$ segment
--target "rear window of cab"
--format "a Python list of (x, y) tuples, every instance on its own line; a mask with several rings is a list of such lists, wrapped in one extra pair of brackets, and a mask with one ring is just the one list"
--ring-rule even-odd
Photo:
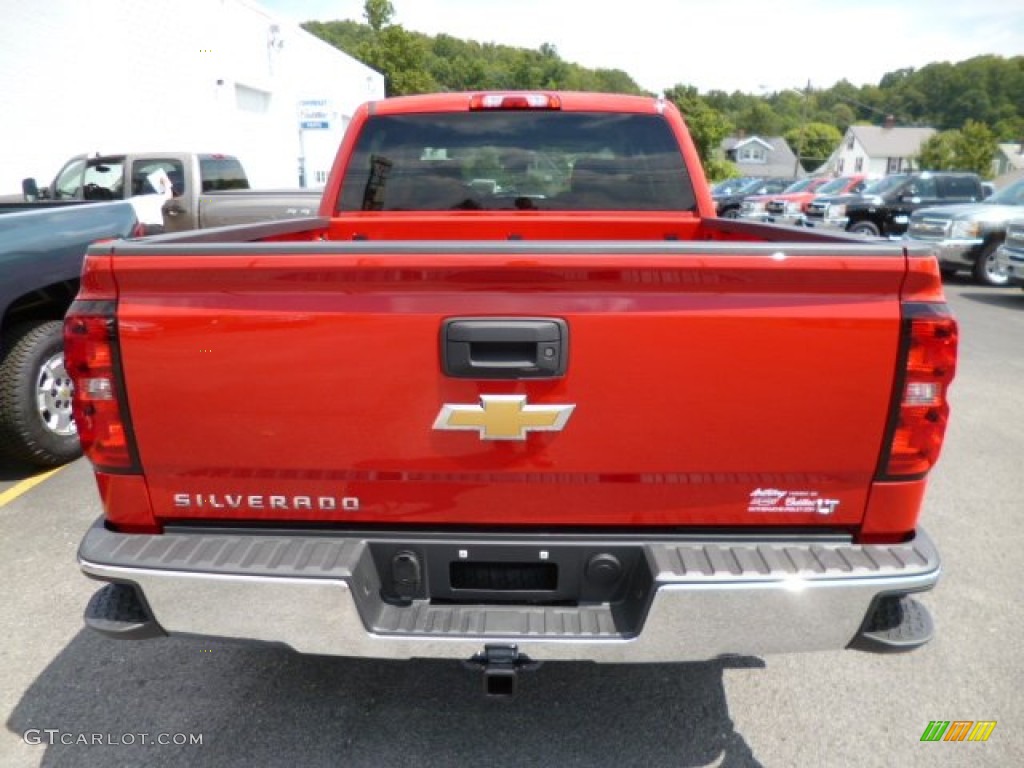
[(695, 211), (695, 195), (678, 144), (668, 122), (661, 115), (515, 110), (378, 116), (367, 119), (344, 177), (338, 211), (556, 210)]

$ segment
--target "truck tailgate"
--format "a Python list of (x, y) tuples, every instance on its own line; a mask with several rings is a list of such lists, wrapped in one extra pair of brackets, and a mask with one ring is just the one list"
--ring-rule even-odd
[[(639, 526), (856, 526), (863, 517), (886, 426), (899, 338), (899, 292), (907, 264), (892, 245), (760, 245), (736, 243), (402, 243), (189, 245), (119, 244), (113, 263), (119, 294), (119, 333), (130, 413), (155, 515), (165, 521), (195, 519), (320, 523), (576, 527)], [(567, 368), (561, 377), (529, 380), (456, 378), (442, 373), (440, 329), (449, 318), (546, 318), (564, 321), (568, 336)], [(533, 430), (521, 407), (574, 406), (559, 430)], [(448, 405), (474, 412), (469, 429), (437, 429)], [(491, 424), (486, 396), (507, 396), (503, 425)], [(524, 439), (493, 439), (509, 421)]]

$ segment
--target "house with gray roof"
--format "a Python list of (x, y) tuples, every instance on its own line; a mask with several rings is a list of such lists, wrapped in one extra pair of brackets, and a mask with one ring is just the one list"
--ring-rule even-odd
[(937, 130), (929, 127), (896, 127), (890, 119), (883, 126), (855, 125), (848, 128), (840, 146), (830, 160), (830, 170), (840, 175), (862, 173), (875, 177), (920, 170), (917, 159), (923, 145)]
[(798, 165), (796, 156), (783, 137), (738, 136), (725, 138), (719, 147), (725, 158), (737, 166), (742, 176), (769, 178), (801, 178), (807, 174)]

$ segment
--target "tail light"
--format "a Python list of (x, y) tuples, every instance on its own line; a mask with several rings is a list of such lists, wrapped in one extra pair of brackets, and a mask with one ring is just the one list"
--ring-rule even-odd
[(958, 338), (957, 324), (944, 304), (909, 303), (904, 305), (904, 315), (900, 347), (900, 366), (897, 373), (887, 434), (887, 441), (878, 472), (878, 480), (911, 480), (921, 478), (933, 467), (939, 456), (949, 412), (947, 393), (955, 373)]
[(74, 302), (65, 319), (64, 329), (65, 365), (74, 384), (73, 413), (83, 450), (97, 471), (120, 474), (138, 473), (140, 469), (125, 398), (116, 335), (115, 302), (108, 300), (80, 300)]

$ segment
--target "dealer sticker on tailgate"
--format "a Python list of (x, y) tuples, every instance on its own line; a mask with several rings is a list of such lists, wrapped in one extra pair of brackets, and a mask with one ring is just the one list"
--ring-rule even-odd
[(758, 488), (750, 493), (748, 508), (747, 512), (784, 513), (793, 513), (808, 512), (826, 516), (835, 512), (839, 506), (840, 501), (836, 499), (822, 498), (817, 491), (805, 490), (784, 490), (773, 488)]

